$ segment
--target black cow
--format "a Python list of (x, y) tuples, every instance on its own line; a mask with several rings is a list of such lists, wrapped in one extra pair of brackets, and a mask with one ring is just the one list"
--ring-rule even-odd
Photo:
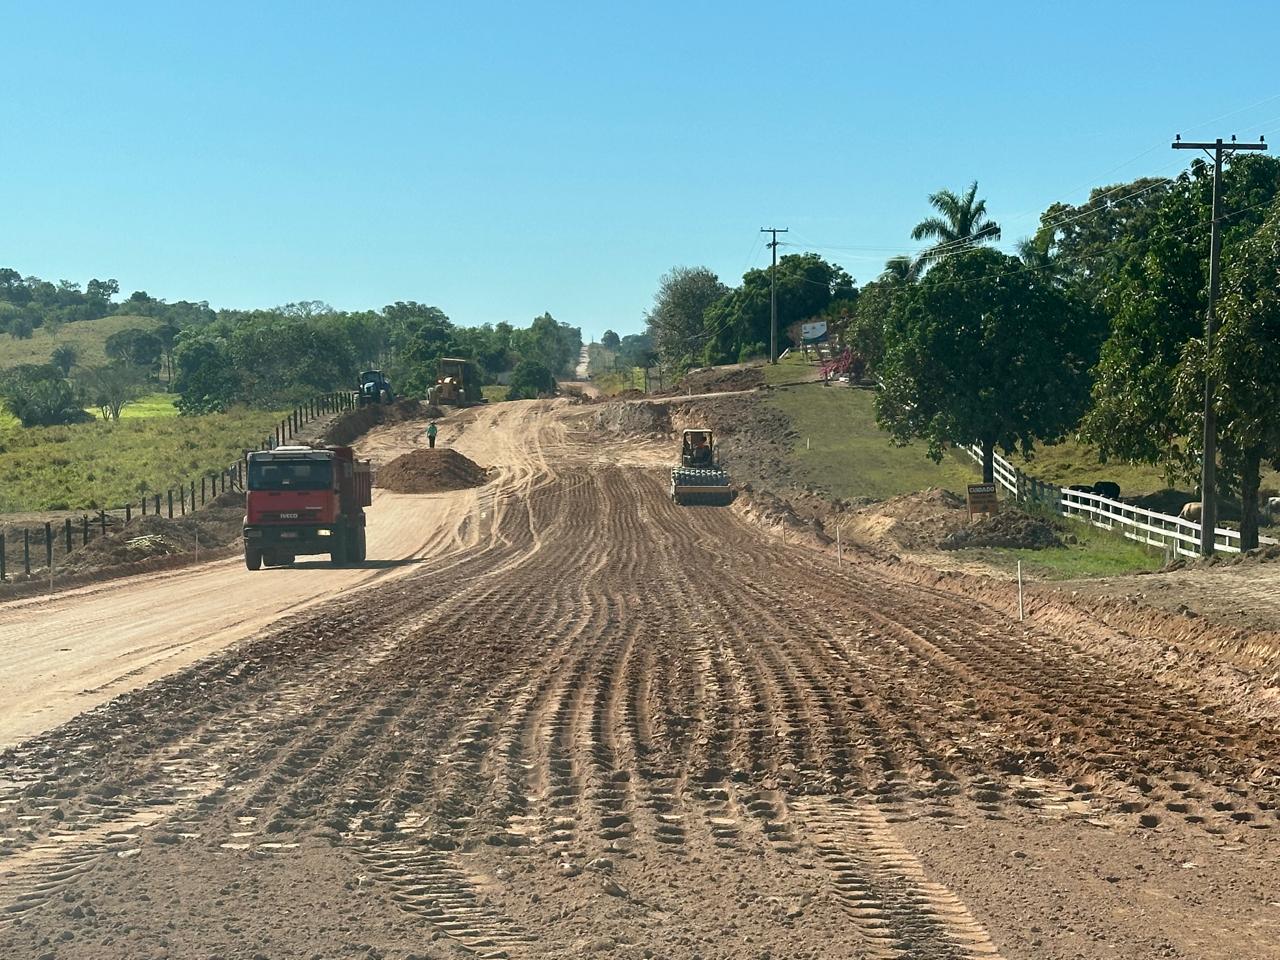
[(1098, 481), (1093, 484), (1093, 493), (1111, 500), (1120, 500), (1121, 488), (1117, 483), (1109, 481)]

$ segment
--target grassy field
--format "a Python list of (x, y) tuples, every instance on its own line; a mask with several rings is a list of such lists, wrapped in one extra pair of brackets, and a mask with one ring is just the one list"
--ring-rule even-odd
[(239, 457), (244, 449), (257, 447), (282, 416), (280, 412), (239, 409), (223, 414), (182, 418), (164, 415), (123, 419), (118, 423), (96, 423), (28, 429), (0, 425), (0, 512), (116, 507), (137, 500), (141, 492), (163, 492), (170, 487), (222, 469)]
[(939, 465), (928, 458), (923, 444), (895, 448), (875, 423), (871, 391), (816, 384), (781, 388), (772, 392), (768, 398), (788, 415), (799, 435), (794, 456), (803, 480), (829, 489), (834, 496), (843, 498), (868, 497), (880, 499), (939, 486), (963, 494), (967, 484), (978, 480), (974, 467), (949, 453)]
[(158, 319), (136, 316), (112, 316), (95, 320), (64, 323), (53, 336), (43, 327), (37, 328), (30, 339), (20, 340), (8, 335), (0, 335), (0, 369), (26, 363), (47, 363), (54, 348), (63, 344), (69, 344), (76, 348), (78, 356), (77, 365), (84, 367), (106, 364), (103, 347), (107, 338), (114, 333), (131, 328), (153, 329), (159, 325)]
[(1065, 536), (1076, 541), (1063, 547), (1039, 550), (998, 548), (979, 548), (956, 551), (955, 556), (984, 563), (1010, 571), (1015, 571), (1020, 560), (1025, 577), (1044, 580), (1059, 580), (1109, 576), (1159, 570), (1165, 559), (1163, 550), (1125, 538), (1119, 533), (1101, 529), (1076, 519), (1055, 517)]
[[(154, 418), (175, 417), (179, 415), (176, 405), (177, 395), (158, 392), (145, 395), (136, 401), (125, 406), (121, 412), (121, 420), (130, 420)], [(98, 416), (100, 412), (95, 408), (89, 408), (88, 412)]]
[[(926, 456), (923, 444), (895, 448), (875, 423), (872, 391), (816, 385), (779, 388), (770, 394), (770, 400), (787, 413), (799, 435), (793, 455), (801, 480), (829, 490), (841, 498), (870, 497), (881, 499), (938, 486), (963, 495), (967, 484), (978, 481), (977, 465), (966, 455), (951, 452), (937, 465)], [(1157, 569), (1164, 563), (1161, 552), (1083, 523), (1065, 520), (1066, 529), (1078, 541), (1063, 548), (1042, 550), (978, 549), (960, 551), (955, 555), (1012, 571), (1020, 559), (1026, 576), (1053, 580), (1114, 575)]]
[[(630, 368), (626, 373), (602, 373), (593, 375), (590, 379), (591, 383), (598, 388), (603, 395), (612, 396), (627, 390), (643, 390), (645, 385), (643, 371), (637, 368)], [(650, 384), (656, 388), (656, 378)]]
[(818, 377), (819, 365), (805, 361), (801, 353), (796, 351), (780, 359), (776, 365), (767, 363), (763, 365), (766, 384), (773, 385), (811, 379)]

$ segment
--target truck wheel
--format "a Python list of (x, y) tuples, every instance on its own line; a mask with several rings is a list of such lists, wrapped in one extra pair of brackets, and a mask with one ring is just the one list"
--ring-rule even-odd
[(342, 566), (347, 561), (347, 538), (341, 531), (335, 530), (332, 536), (332, 541), (330, 553), (330, 559), (333, 566)]
[(366, 560), (367, 546), (366, 531), (364, 527), (360, 527), (355, 532), (353, 539), (351, 560), (355, 563), (362, 563)]
[(262, 551), (257, 548), (246, 546), (244, 551), (246, 567), (251, 571), (259, 571), (262, 565)]

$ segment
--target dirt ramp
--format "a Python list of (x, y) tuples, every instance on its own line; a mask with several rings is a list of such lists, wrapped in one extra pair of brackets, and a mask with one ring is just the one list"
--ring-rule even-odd
[(445, 448), (416, 450), (400, 456), (377, 471), (374, 484), (383, 489), (400, 493), (430, 493), (464, 489), (480, 486), (487, 482), (488, 474), (486, 470), (455, 450)]

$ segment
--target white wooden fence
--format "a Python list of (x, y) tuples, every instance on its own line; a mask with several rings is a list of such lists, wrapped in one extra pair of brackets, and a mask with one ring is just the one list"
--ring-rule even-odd
[[(996, 453), (994, 460), (994, 480), (1019, 501), (1040, 503), (1062, 515), (1073, 517), (1101, 528), (1117, 532), (1130, 539), (1156, 546), (1190, 557), (1199, 556), (1201, 524), (1178, 517), (1162, 514), (1095, 494), (1072, 490), (1043, 482), (1026, 474)], [(1241, 552), (1239, 531), (1215, 526), (1215, 548), (1223, 552)], [(982, 461), (981, 448), (975, 446), (964, 448), (980, 465)], [(1259, 537), (1261, 545), (1277, 543), (1273, 538)]]

